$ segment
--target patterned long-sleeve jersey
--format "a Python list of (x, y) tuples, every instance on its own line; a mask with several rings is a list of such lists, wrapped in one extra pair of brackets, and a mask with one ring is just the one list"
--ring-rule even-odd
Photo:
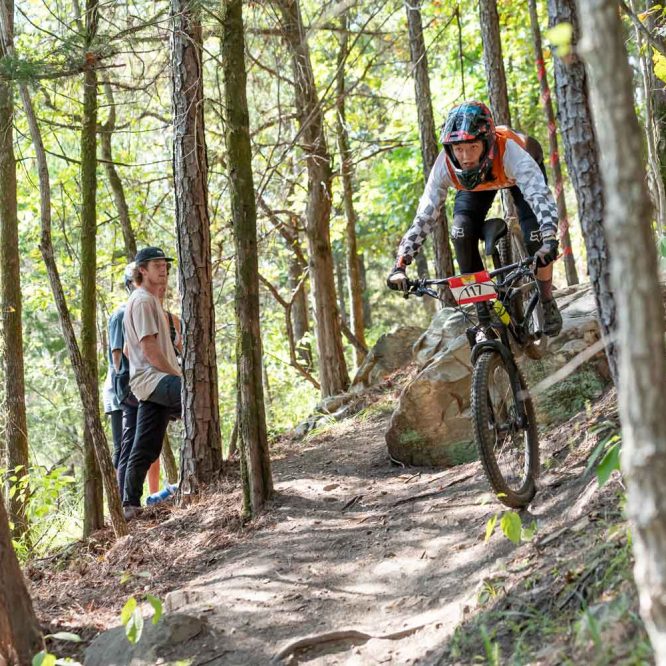
[[(498, 127), (497, 132), (498, 153), (493, 164), (493, 180), (482, 184), (470, 191), (497, 190), (517, 185), (538, 220), (543, 240), (557, 237), (558, 218), (555, 201), (538, 164), (520, 143), (524, 137), (506, 128)], [(432, 230), (437, 212), (444, 202), (449, 188), (465, 190), (458, 182), (444, 149), (439, 155), (430, 173), (424, 192), (421, 197), (413, 223), (401, 240), (398, 250), (398, 256), (403, 258), (408, 265), (418, 253), (425, 239)]]

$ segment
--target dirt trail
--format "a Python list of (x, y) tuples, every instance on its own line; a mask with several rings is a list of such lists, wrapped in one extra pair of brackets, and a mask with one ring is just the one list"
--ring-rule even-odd
[[(277, 491), (274, 527), (256, 533), (251, 541), (227, 550), (215, 568), (167, 598), (170, 610), (205, 614), (218, 635), (224, 637), (218, 664), (266, 664), (278, 654), (292, 655), (292, 662), (317, 664), (438, 663), (444, 643), (474, 604), (480, 583), (504, 567), (504, 558), (516, 548), (498, 533), (488, 544), (484, 540), (486, 523), (501, 507), (491, 497), (478, 462), (447, 471), (396, 467), (388, 461), (383, 435), (388, 420), (385, 416), (361, 422), (351, 421), (274, 464)], [(546, 475), (546, 483), (558, 487), (556, 496), (545, 484), (531, 513), (543, 532), (570, 508), (574, 498), (591, 480), (582, 480), (579, 470)], [(319, 637), (309, 649), (289, 650), (297, 639), (315, 635)]]
[[(152, 568), (152, 582), (144, 589), (163, 594), (167, 611), (207, 617), (213, 638), (196, 648), (194, 664), (267, 664), (281, 654), (285, 663), (320, 664), (443, 664), (442, 656), (455, 628), (472, 614), (484, 582), (500, 579), (503, 588), (537, 566), (547, 570), (550, 557), (562, 559), (561, 539), (555, 538), (541, 550), (538, 542), (595, 512), (596, 481), (584, 476), (585, 458), (595, 441), (588, 442), (584, 425), (566, 424), (543, 441), (542, 456), (550, 470), (543, 475), (540, 491), (523, 522), (536, 521), (538, 529), (536, 541), (516, 547), (497, 531), (487, 544), (484, 540), (487, 521), (504, 508), (491, 496), (478, 462), (446, 470), (395, 467), (388, 458), (383, 436), (389, 416), (377, 409), (372, 416), (343, 422), (306, 442), (292, 442), (273, 466), (277, 498), (252, 534), (226, 538), (227, 523), (219, 519), (225, 508), (209, 504), (156, 525), (139, 520), (133, 540), (115, 546), (107, 557), (107, 570), (99, 572), (97, 593), (89, 591), (97, 605), (95, 617), (89, 597), (79, 605), (90, 605), (86, 619), (100, 629), (117, 625), (117, 612), (126, 596), (116, 594), (104, 604), (110, 573), (122, 567), (135, 572)], [(55, 573), (38, 585), (37, 596), (46, 607), (50, 602), (52, 625), (65, 626), (54, 609), (52, 586), (59, 583)], [(91, 573), (83, 572), (83, 585), (96, 587)], [(296, 640), (315, 636), (311, 645), (294, 646)], [(168, 552), (152, 554), (156, 542)], [(134, 559), (118, 555), (126, 549)], [(158, 521), (168, 517), (168, 512), (156, 516)]]

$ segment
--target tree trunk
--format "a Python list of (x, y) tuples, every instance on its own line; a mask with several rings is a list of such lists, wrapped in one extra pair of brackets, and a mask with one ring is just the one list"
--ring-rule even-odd
[[(25, 399), (23, 343), (22, 324), (22, 305), (18, 235), (16, 162), (13, 147), (13, 86), (11, 82), (0, 80), (0, 283), (1, 287), (0, 306), (2, 326), (2, 340), (0, 344), (5, 405), (1, 419), (3, 423), (4, 447), (7, 453), (6, 465), (10, 471), (20, 467), (19, 477), (28, 473), (29, 459)], [(26, 510), (28, 494), (17, 493), (9, 500), (9, 517), (14, 526), (13, 534), (17, 539), (27, 532)], [(8, 55), (13, 43), (13, 0), (0, 0), (5, 3), (8, 22), (0, 33), (0, 56)], [(0, 455), (0, 466), (4, 466), (5, 462)]]
[(318, 97), (304, 28), (297, 0), (276, 0), (282, 16), (284, 36), (291, 50), (297, 112), (300, 127), (299, 136), (307, 157), (308, 179), (308, 197), (306, 209), (306, 228), (310, 250), (309, 265), (315, 311), (316, 333), (319, 355), (321, 392), (323, 397), (343, 392), (350, 384), (344, 356), (334, 282), (334, 272), (330, 238), (331, 186), (331, 161), (325, 139), (323, 114)]
[(126, 255), (128, 262), (133, 261), (137, 251), (136, 240), (132, 226), (124, 190), (122, 183), (113, 162), (112, 141), (113, 132), (115, 131), (116, 121), (115, 103), (111, 86), (109, 81), (105, 81), (104, 86), (109, 112), (107, 120), (101, 128), (100, 135), (101, 148), (104, 166), (123, 234)]
[[(297, 355), (307, 368), (311, 368), (312, 364), (312, 351), (310, 343), (302, 342), (302, 339), (309, 331), (307, 293), (304, 284), (298, 291), (295, 296), (290, 313), (294, 337), (297, 344)], [(289, 257), (288, 284), (292, 293), (296, 290), (303, 277), (307, 264), (295, 252)]]
[[(578, 212), (586, 245), (588, 272), (594, 290), (601, 331), (605, 342), (610, 371), (616, 384), (617, 374), (617, 361), (613, 337), (616, 319), (615, 299), (611, 288), (608, 264), (609, 254), (603, 227), (604, 197), (599, 169), (599, 154), (587, 96), (587, 85), (584, 67), (579, 58), (573, 53), (566, 64), (559, 57), (555, 57), (555, 73), (556, 95), (558, 102), (559, 123), (565, 147), (565, 157), (578, 202)], [(548, 0), (550, 26), (564, 22), (573, 26), (573, 45), (578, 42), (578, 22), (573, 0)]]
[[(495, 123), (501, 125), (511, 126), (511, 118), (505, 70), (502, 52), (499, 18), (496, 0), (479, 0), (480, 23), (483, 43), (483, 55), (489, 95), (490, 106)], [(508, 190), (502, 190), (501, 194), (504, 207), (509, 218), (517, 219), (517, 214), (514, 202)], [(505, 250), (511, 260), (511, 245), (505, 238), (499, 242), (507, 244)]]
[(345, 299), (345, 283), (344, 268), (345, 264), (344, 249), (339, 246), (333, 252), (336, 283), (336, 289), (338, 301), (338, 305), (342, 322), (345, 323), (348, 321), (347, 311)]
[(363, 254), (359, 255), (360, 278), (363, 298), (363, 305), (364, 321), (367, 328), (372, 327), (372, 310), (368, 296), (366, 271), (365, 258)]
[[(645, 126), (644, 130), (646, 138), (648, 165), (648, 180), (650, 192), (656, 210), (657, 226), (660, 235), (666, 234), (666, 197), (665, 186), (662, 176), (662, 167), (658, 153), (659, 133), (659, 128), (655, 122), (655, 118), (652, 91), (655, 86), (652, 56), (652, 48), (647, 44), (641, 31), (635, 26), (635, 34), (638, 50), (645, 103)], [(632, 10), (637, 14), (636, 0), (630, 0)]]
[[(412, 73), (414, 81), (424, 176), (424, 182), (426, 182), (439, 153), (432, 107), (427, 56), (425, 45), (420, 8), (423, 0), (405, 0), (408, 26)], [(449, 232), (445, 209), (443, 205), (435, 217), (432, 233), (436, 278), (448, 277), (454, 274), (453, 257), (449, 242)]]
[[(101, 470), (113, 529), (117, 537), (127, 535), (127, 526), (123, 515), (116, 478), (99, 413), (99, 404), (95, 400), (92, 385), (97, 386), (97, 378), (88, 375), (84, 366), (72, 324), (55, 260), (51, 234), (51, 194), (46, 154), (27, 86), (21, 83), (20, 90), (24, 108), (35, 150), (39, 176), (41, 231), (40, 248), (46, 267), (67, 348), (82, 402), (87, 426), (92, 435), (97, 460)], [(0, 10), (4, 6), (0, 2)]]
[[(97, 124), (97, 73), (92, 67), (84, 71), (81, 146), (81, 164), (80, 171), (82, 200), (81, 205), (80, 275), (81, 287), (81, 355), (87, 377), (91, 380), (88, 387), (99, 419), (99, 403), (96, 325), (96, 291), (97, 287), (96, 272), (96, 244), (97, 222), (96, 212)], [(87, 538), (91, 533), (103, 527), (103, 496), (100, 470), (96, 460), (92, 435), (87, 425), (87, 418), (84, 422), (84, 512), (83, 537)], [(85, 18), (87, 49), (96, 38), (98, 22), (98, 9), (97, 0), (87, 0)]]
[(161, 459), (165, 474), (165, 476), (169, 484), (176, 484), (179, 478), (178, 469), (168, 433), (165, 433), (161, 454)]
[(554, 186), (559, 222), (559, 233), (564, 259), (565, 272), (568, 285), (574, 285), (579, 283), (569, 232), (569, 225), (559, 153), (556, 121), (544, 62), (540, 27), (537, 11), (536, 0), (528, 0), (529, 9), (537, 71), (541, 92), (541, 99), (547, 122), (550, 152), (550, 161), (554, 179)]
[(199, 5), (191, 0), (171, 0), (171, 16), (173, 31), (171, 41), (171, 67), (173, 100), (174, 136), (173, 168), (174, 172), (179, 268), (179, 284), (181, 293), (183, 337), (183, 385), (182, 394), (184, 433), (181, 487), (185, 494), (196, 493), (200, 484), (212, 482), (219, 472), (222, 464), (215, 340), (215, 323), (212, 281), (210, 222), (208, 209), (207, 164), (204, 123), (203, 71), (201, 62), (202, 34)]
[(12, 547), (7, 515), (2, 492), (0, 490), (0, 663), (9, 666), (22, 666), (32, 663), (32, 658), (44, 647), (40, 630), (17, 558)]
[[(356, 233), (357, 217), (353, 202), (354, 191), (352, 157), (346, 119), (346, 100), (345, 67), (349, 50), (348, 14), (346, 10), (341, 16), (341, 28), (336, 77), (337, 88), (336, 105), (336, 125), (341, 167), (341, 175), (343, 187), (343, 197), (346, 219), (346, 242), (348, 285), (351, 317), (350, 325), (356, 339), (365, 347), (365, 328), (362, 291)], [(365, 357), (364, 353), (355, 347), (355, 363), (359, 368)]]
[(262, 372), (262, 348), (260, 327), (259, 284), (255, 196), (253, 182), (244, 54), (244, 32), (242, 16), (242, 0), (225, 0), (224, 9), (223, 64), (225, 88), (227, 163), (228, 167), (236, 259), (236, 309), (238, 386), (239, 396), (238, 404), (239, 444), (244, 460), (244, 513), (255, 515), (272, 495), (273, 486), (267, 437)]
[(483, 56), (489, 95), (490, 107), (496, 124), (511, 126), (511, 118), (505, 70), (502, 53), (499, 19), (496, 0), (479, 0), (480, 23), (483, 43)]
[(622, 426), (622, 466), (627, 483), (628, 511), (631, 520), (635, 560), (635, 576), (640, 598), (641, 612), (653, 646), (657, 664), (666, 664), (666, 506), (663, 480), (666, 473), (666, 394), (663, 390), (666, 380), (666, 349), (664, 343), (664, 311), (658, 277), (657, 255), (650, 223), (652, 212), (644, 181), (641, 134), (634, 107), (632, 74), (624, 44), (625, 34), (615, 5), (603, 0), (578, 1), (582, 34), (579, 51), (587, 62), (591, 100), (596, 122), (607, 206), (605, 218), (608, 242), (612, 251), (611, 278), (617, 297), (619, 364), (618, 400)]
[[(650, 58), (648, 62), (651, 70), (651, 79), (653, 82), (651, 89), (652, 103), (655, 123), (658, 135), (656, 147), (661, 167), (662, 182), (666, 185), (666, 129), (666, 82), (657, 77), (655, 73), (653, 60)], [(653, 12), (646, 17), (646, 25), (652, 34), (656, 31), (663, 31), (665, 19), (661, 13)], [(652, 6), (652, 2), (646, 3), (646, 9)], [(662, 236), (666, 235), (666, 229), (661, 229)]]

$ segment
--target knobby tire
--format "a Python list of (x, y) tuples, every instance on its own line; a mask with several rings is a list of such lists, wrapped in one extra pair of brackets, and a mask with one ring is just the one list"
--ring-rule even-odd
[[(506, 398), (510, 398), (514, 406), (518, 404), (517, 386), (510, 379), (511, 375), (500, 353), (490, 350), (481, 354), (475, 364), (472, 383), (471, 405), (478, 453), (488, 481), (500, 501), (510, 508), (525, 508), (535, 496), (539, 465), (538, 437), (534, 410), (531, 398), (527, 397), (523, 402), (527, 419), (526, 428), (513, 433), (509, 439), (497, 431), (497, 419), (491, 399), (491, 391), (505, 390), (494, 384), (502, 373), (506, 373)], [(523, 394), (527, 394), (527, 384), (518, 370), (517, 379)], [(506, 418), (500, 414), (499, 419)]]

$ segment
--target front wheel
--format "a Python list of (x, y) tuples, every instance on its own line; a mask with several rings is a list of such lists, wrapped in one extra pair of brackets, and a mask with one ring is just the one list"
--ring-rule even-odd
[(514, 382), (502, 356), (498, 351), (489, 350), (482, 353), (475, 364), (472, 385), (471, 403), (477, 447), (484, 470), (492, 488), (501, 502), (512, 508), (525, 508), (535, 496), (539, 465), (538, 439), (534, 409), (525, 381), (518, 370)]

